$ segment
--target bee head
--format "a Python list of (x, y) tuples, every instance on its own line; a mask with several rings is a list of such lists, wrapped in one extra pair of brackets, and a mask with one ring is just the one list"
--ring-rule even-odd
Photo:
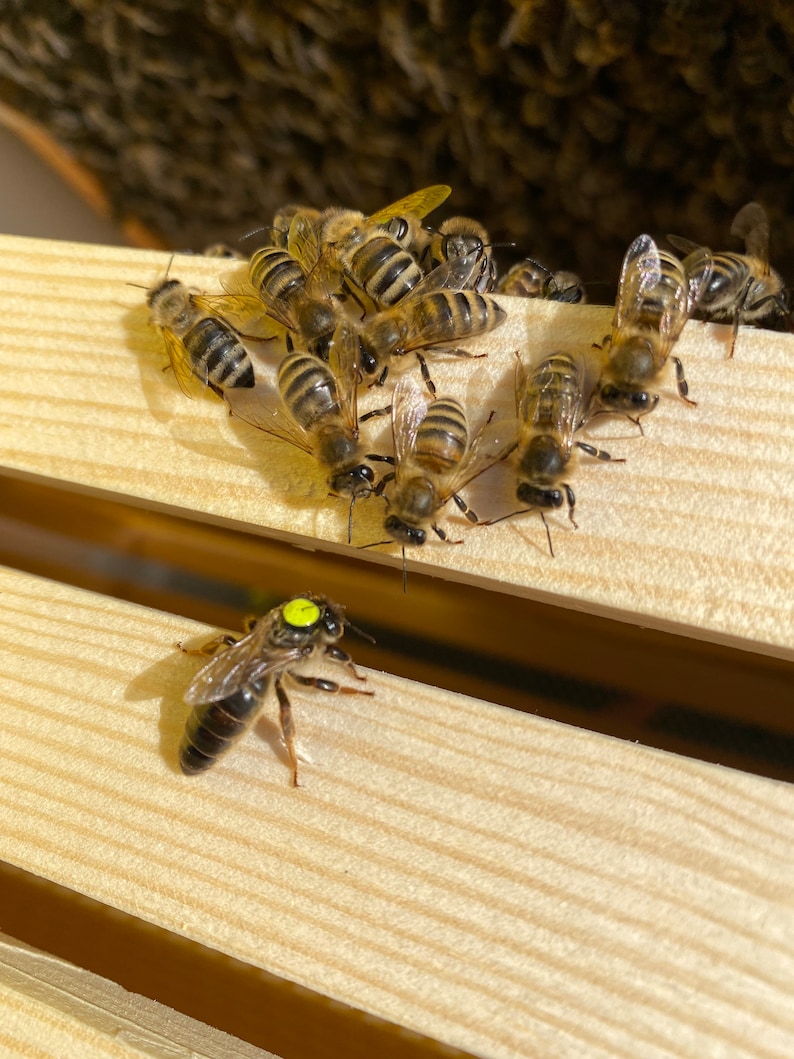
[(426, 531), (419, 527), (409, 525), (396, 515), (390, 515), (385, 519), (384, 526), (385, 531), (391, 539), (404, 545), (421, 546), (426, 542)]
[(365, 464), (359, 464), (346, 470), (333, 475), (329, 482), (331, 492), (339, 496), (355, 496), (364, 494), (372, 491), (374, 482), (374, 473), (371, 467)]
[(563, 506), (564, 498), (562, 490), (555, 488), (547, 488), (536, 486), (528, 482), (520, 482), (517, 491), (517, 497), (519, 501), (529, 507), (545, 509), (555, 509)]
[(631, 416), (637, 416), (645, 414), (653, 410), (658, 402), (660, 396), (641, 390), (623, 389), (611, 383), (602, 386), (598, 396), (599, 402), (604, 409), (617, 412), (621, 412)]

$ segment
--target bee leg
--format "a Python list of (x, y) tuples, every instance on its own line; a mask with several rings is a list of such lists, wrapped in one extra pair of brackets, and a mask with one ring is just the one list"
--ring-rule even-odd
[(587, 454), (601, 461), (622, 462), (626, 462), (625, 458), (613, 458), (607, 451), (598, 449), (590, 444), (578, 441), (574, 444)]
[(455, 540), (450, 540), (444, 530), (435, 524), (433, 524), (432, 528), (439, 538), (444, 542), (457, 545), (465, 542), (461, 539)]
[(424, 355), (421, 352), (417, 351), (416, 356), (420, 366), (420, 372), (430, 394), (435, 398), (436, 394), (436, 388), (431, 378)]
[(568, 513), (569, 519), (575, 529), (578, 529), (578, 525), (573, 516), (575, 505), (575, 496), (572, 489), (566, 482), (562, 486), (565, 491), (568, 505)]
[(310, 687), (332, 694), (353, 694), (374, 695), (374, 691), (367, 689), (363, 689), (347, 685), (341, 685), (335, 681), (319, 677), (306, 676), (293, 673), (290, 673), (290, 679), (303, 686)]
[(185, 648), (180, 641), (176, 646), (185, 654), (201, 656), (212, 656), (223, 647), (228, 647), (233, 645), (238, 642), (237, 638), (227, 634), (214, 638), (197, 648)]
[(751, 275), (747, 281), (741, 296), (738, 300), (733, 316), (732, 335), (729, 358), (733, 358), (741, 317), (745, 309), (751, 287), (754, 285), (756, 277)]
[[(693, 406), (697, 406), (697, 402), (688, 397), (688, 384), (686, 380), (682, 363), (679, 357), (671, 357), (672, 361), (675, 367), (676, 377), (676, 383), (679, 396), (687, 403)], [(731, 351), (731, 356), (734, 354)]]
[(335, 644), (330, 644), (325, 647), (325, 654), (330, 658), (344, 665), (347, 670), (357, 679), (365, 682), (367, 678), (358, 674), (349, 654)]
[(275, 689), (279, 705), (280, 726), (283, 740), (286, 747), (292, 771), (292, 787), (298, 787), (298, 761), (294, 743), (295, 730), (290, 701), (279, 677), (274, 680)]
[(452, 494), (452, 499), (469, 522), (476, 525), (480, 520), (476, 514), (458, 494)]
[(388, 405), (383, 408), (372, 410), (359, 417), (359, 423), (364, 422), (372, 418), (383, 416), (391, 414), (392, 406)]

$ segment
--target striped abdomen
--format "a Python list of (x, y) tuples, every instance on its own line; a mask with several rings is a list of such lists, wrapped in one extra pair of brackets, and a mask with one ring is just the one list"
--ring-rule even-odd
[(332, 372), (325, 363), (310, 355), (295, 352), (285, 356), (280, 365), (278, 373), (278, 385), (283, 400), (294, 420), (306, 431), (312, 431), (323, 421), (339, 417), (341, 413), (336, 381)]
[(405, 250), (392, 238), (386, 235), (368, 235), (356, 248), (343, 253), (343, 264), (346, 272), (357, 285), (380, 307), (388, 307), (394, 305), (407, 295), (423, 279), (423, 273), (412, 254)]
[(405, 343), (406, 350), (450, 343), (487, 332), (504, 321), (506, 314), (493, 297), (470, 290), (443, 290), (416, 297), (403, 309), (409, 320), (409, 333)]
[(197, 377), (220, 390), (238, 387), (253, 387), (255, 383), (253, 367), (247, 352), (235, 334), (222, 321), (210, 316), (201, 316), (182, 334), (182, 341), (191, 358), (192, 370)]
[(258, 251), (252, 256), (249, 268), (249, 278), (252, 285), (259, 293), (265, 304), (281, 311), (291, 312), (297, 302), (306, 295), (306, 275), (299, 261), (287, 251), (276, 247), (268, 247)]
[(193, 774), (207, 769), (243, 735), (253, 722), (262, 704), (267, 685), (267, 681), (255, 681), (229, 696), (217, 702), (197, 704), (188, 718), (179, 749), (180, 766), (184, 774)]
[(459, 402), (451, 398), (439, 398), (432, 403), (417, 430), (412, 456), (416, 463), (430, 473), (446, 474), (462, 461), (468, 449), (469, 441), (467, 420), (463, 408)]

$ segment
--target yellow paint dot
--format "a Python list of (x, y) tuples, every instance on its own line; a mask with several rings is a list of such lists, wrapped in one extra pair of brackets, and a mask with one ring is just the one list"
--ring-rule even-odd
[(316, 623), (320, 619), (321, 613), (319, 606), (312, 600), (304, 598), (297, 598), (290, 601), (284, 605), (283, 612), (284, 620), (290, 625), (297, 628), (306, 628)]

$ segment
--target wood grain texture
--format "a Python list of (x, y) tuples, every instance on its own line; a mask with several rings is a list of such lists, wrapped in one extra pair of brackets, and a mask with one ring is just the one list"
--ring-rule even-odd
[(294, 694), (299, 745), (314, 762), (302, 764), (302, 788), (292, 789), (269, 708), (265, 721), (225, 761), (201, 778), (185, 778), (176, 770), (175, 751), (187, 710), (180, 697), (198, 661), (174, 650), (174, 643), (207, 631), (191, 622), (5, 570), (0, 579), (0, 682), (3, 704), (3, 768), (0, 772), (0, 855), (5, 861), (357, 1008), (483, 1057), (519, 1056), (788, 1057), (794, 1050), (794, 1011), (789, 1000), (794, 966), (794, 790), (789, 786), (642, 748), (375, 672), (368, 674), (375, 698)]
[[(742, 329), (733, 362), (727, 359), (728, 328), (690, 322), (678, 346), (698, 408), (687, 407), (674, 396), (669, 378), (659, 410), (646, 419), (643, 439), (630, 424), (605, 417), (588, 436), (628, 462), (611, 467), (582, 460), (576, 474), (578, 532), (560, 515), (552, 524), (557, 559), (551, 559), (536, 515), (476, 530), (450, 511), (447, 527), (466, 538), (458, 548), (435, 542), (410, 554), (408, 566), (451, 579), (791, 659), (794, 655), (794, 555), (790, 533), (794, 508), (794, 336)], [(12, 473), (45, 477), (75, 488), (123, 494), (137, 502), (241, 526), (313, 549), (346, 554), (346, 505), (328, 499), (325, 484), (307, 455), (229, 418), (216, 398), (185, 399), (163, 367), (165, 355), (158, 335), (148, 325), (143, 292), (129, 283), (150, 285), (166, 272), (168, 254), (11, 238), (0, 240), (4, 275), (0, 298), (4, 328), (0, 350), (0, 460)], [(527, 346), (539, 357), (556, 349), (587, 347), (609, 330), (610, 309), (503, 300), (510, 314), (507, 324), (470, 347), (489, 356), (475, 362), (434, 360), (432, 372), (440, 390), (467, 399), (474, 420), (510, 406), (515, 348)], [(476, 482), (466, 496), (482, 518), (512, 509), (510, 475), (501, 468)], [(223, 262), (179, 255), (170, 271), (201, 290), (218, 291)], [(382, 502), (373, 500), (356, 506), (355, 545), (381, 540)], [(401, 564), (395, 546), (354, 553), (365, 563)], [(386, 397), (380, 391), (366, 399), (380, 405)]]
[(0, 1053), (7, 1059), (40, 1059), (44, 1056), (90, 1059), (234, 1059), (279, 1059), (273, 1053), (265, 1052), (138, 995), (127, 992), (118, 985), (0, 934)]

